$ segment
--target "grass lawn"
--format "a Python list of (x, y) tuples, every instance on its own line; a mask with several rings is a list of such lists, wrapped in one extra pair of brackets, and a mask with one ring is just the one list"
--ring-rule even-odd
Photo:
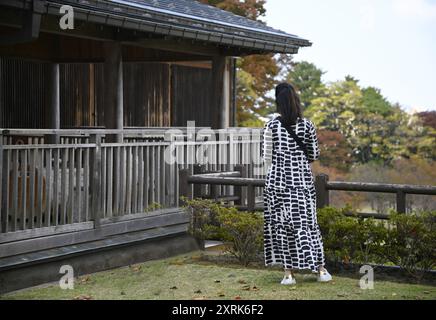
[(275, 300), (286, 299), (290, 300), (305, 299), (345, 299), (349, 300), (362, 299), (427, 299), (436, 300), (436, 286), (411, 284), (376, 279), (373, 290), (360, 290), (358, 277), (339, 275), (335, 275), (332, 283), (317, 283), (315, 275), (307, 274), (297, 275), (297, 285), (291, 287), (278, 284), (282, 278), (282, 271), (276, 269), (256, 268), (244, 268), (240, 266), (229, 264), (225, 265), (213, 263), (203, 258), (203, 253), (197, 252), (163, 260), (154, 261), (80, 277), (75, 281), (75, 290), (62, 290), (57, 283), (24, 290), (1, 296), (0, 299), (153, 299), (244, 299)]

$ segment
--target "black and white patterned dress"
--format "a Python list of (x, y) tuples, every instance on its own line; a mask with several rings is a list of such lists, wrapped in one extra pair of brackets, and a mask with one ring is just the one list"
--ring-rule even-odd
[[(264, 141), (262, 153), (267, 170), (264, 193), (264, 249), (265, 265), (280, 265), (287, 269), (301, 270), (308, 269), (316, 273), (320, 265), (324, 265), (324, 256), (322, 239), (316, 215), (316, 195), (313, 176), (310, 164), (304, 153), (286, 130), (276, 117), (266, 123), (264, 130)], [(291, 127), (304, 142), (307, 147), (307, 153), (310, 160), (317, 160), (320, 153), (314, 124), (309, 119), (299, 118), (296, 124)]]

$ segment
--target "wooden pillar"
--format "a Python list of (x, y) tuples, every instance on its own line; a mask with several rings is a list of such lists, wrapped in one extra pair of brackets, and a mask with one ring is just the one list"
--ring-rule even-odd
[(231, 87), (231, 95), (230, 114), (230, 126), (235, 127), (237, 127), (237, 58), (232, 58), (231, 61), (231, 80), (232, 78)]
[(329, 195), (329, 191), (327, 187), (329, 179), (329, 175), (321, 174), (316, 176), (315, 184), (316, 190), (316, 205), (317, 209), (323, 208), (329, 206), (330, 202)]
[[(187, 205), (186, 201), (193, 200), (192, 185), (190, 185), (188, 180), (190, 176), (190, 173), (188, 169), (183, 169), (179, 171), (179, 192), (178, 205), (179, 207)], [(181, 198), (183, 197), (184, 199)]]
[(406, 194), (402, 191), (397, 191), (396, 196), (396, 205), (397, 213), (402, 213), (402, 214), (406, 213)]
[[(104, 75), (106, 83), (105, 89), (104, 120), (106, 129), (113, 129), (122, 130), (124, 122), (123, 119), (123, 75), (122, 52), (122, 47), (121, 43), (115, 42), (107, 42), (105, 45), (105, 54)], [(109, 135), (105, 138), (107, 142), (112, 142), (123, 143), (123, 137), (122, 133), (114, 135)]]
[[(58, 62), (51, 64), (50, 77), (50, 106), (48, 112), (48, 124), (50, 129), (60, 129), (60, 71)], [(47, 137), (48, 143), (59, 144), (60, 140), (59, 134), (55, 134)]]
[[(2, 87), (3, 89), (2, 83), (3, 79), (2, 66), (2, 59), (0, 56), (0, 128), (4, 128), (5, 126), (5, 124), (3, 122), (3, 106), (2, 102), (3, 100), (3, 96)], [(1, 141), (0, 143), (2, 143)]]
[(230, 59), (224, 56), (215, 56), (212, 61), (212, 100), (211, 104), (213, 109), (213, 120), (211, 126), (214, 129), (228, 128), (230, 125), (230, 119), (231, 85)]

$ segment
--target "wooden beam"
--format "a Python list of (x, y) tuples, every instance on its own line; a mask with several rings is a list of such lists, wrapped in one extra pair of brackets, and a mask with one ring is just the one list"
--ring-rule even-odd
[(223, 93), (222, 91), (223, 100), (221, 104), (220, 113), (220, 129), (225, 129), (230, 127), (230, 108), (232, 96), (231, 89), (231, 58), (226, 57), (225, 62), (223, 78)]
[[(48, 111), (48, 123), (50, 129), (60, 129), (60, 73), (59, 64), (53, 63), (51, 64), (50, 83), (50, 107)], [(60, 144), (59, 135), (55, 134), (47, 137), (49, 139), (49, 143)]]
[(213, 112), (212, 129), (221, 129), (228, 128), (230, 124), (230, 119), (229, 115), (230, 111), (230, 101), (231, 97), (230, 88), (230, 69), (229, 58), (222, 56), (218, 56), (213, 58), (212, 63), (212, 102)]
[(220, 50), (218, 47), (211, 44), (200, 44), (193, 41), (190, 41), (178, 39), (165, 38), (163, 39), (143, 39), (126, 43), (145, 48), (149, 48), (181, 53), (192, 54), (207, 56), (216, 56), (220, 54)]
[[(124, 125), (123, 116), (123, 69), (121, 44), (117, 42), (107, 42), (105, 45), (105, 50), (106, 58), (104, 66), (104, 74), (106, 81), (104, 100), (104, 120), (106, 129), (115, 129), (122, 130)], [(123, 135), (121, 133), (116, 135), (108, 136), (106, 142), (114, 142), (123, 143)]]

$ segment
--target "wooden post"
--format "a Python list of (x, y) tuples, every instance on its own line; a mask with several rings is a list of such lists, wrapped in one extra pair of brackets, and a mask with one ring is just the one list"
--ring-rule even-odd
[(316, 176), (315, 186), (316, 188), (316, 197), (317, 209), (322, 208), (329, 206), (329, 190), (328, 190), (327, 186), (329, 179), (328, 175), (322, 174)]
[[(6, 185), (4, 184), (8, 183), (8, 179), (7, 178), (9, 174), (8, 173), (4, 173), (4, 168), (8, 167), (4, 165), (3, 160), (4, 159), (3, 154), (4, 153), (3, 148), (3, 134), (4, 133), (0, 132), (0, 165), (1, 163), (0, 172), (0, 222), (1, 220), (0, 227), (0, 233), (4, 233), (7, 232), (7, 223), (8, 215), (6, 206), (4, 202), (6, 196), (7, 198), (8, 196), (5, 191), (6, 189)], [(4, 174), (6, 177), (6, 179), (3, 179)]]
[[(239, 199), (239, 200), (234, 201), (234, 204), (240, 206), (242, 206), (243, 205), (242, 200), (242, 186), (235, 186), (234, 189), (234, 195), (240, 198)], [(244, 177), (244, 166), (240, 165), (236, 165), (234, 170), (237, 171), (241, 172), (240, 173), (239, 177)]]
[[(203, 195), (203, 185), (198, 184), (194, 184), (193, 189), (193, 197), (196, 198), (201, 198)], [(204, 165), (195, 164), (193, 167), (193, 172), (195, 176), (204, 172)]]
[[(106, 129), (113, 129), (122, 130), (124, 125), (123, 114), (123, 75), (122, 52), (122, 45), (117, 42), (107, 42), (105, 45), (105, 53), (106, 57), (104, 67), (104, 74), (106, 81), (104, 100), (105, 101), (104, 120)], [(106, 142), (110, 142), (123, 143), (123, 134), (120, 133), (115, 135), (108, 135), (106, 138)]]
[(101, 147), (101, 135), (94, 134), (90, 136), (90, 143), (94, 143), (96, 145), (93, 151), (91, 159), (91, 174), (90, 178), (91, 188), (91, 206), (92, 210), (91, 215), (94, 221), (94, 226), (97, 230), (100, 226), (101, 213), (101, 190), (106, 186), (102, 186), (100, 177), (101, 177), (102, 156)]
[(230, 74), (229, 70), (228, 59), (224, 56), (215, 56), (212, 60), (212, 97), (211, 106), (212, 104), (214, 115), (213, 113), (212, 129), (218, 129), (226, 128), (229, 126), (230, 98)]
[(396, 196), (396, 208), (398, 213), (402, 213), (402, 214), (406, 213), (406, 194), (402, 191), (397, 191)]
[(189, 177), (190, 177), (190, 173), (188, 169), (183, 169), (179, 171), (179, 197), (178, 202), (179, 200), (179, 206), (182, 206), (186, 204), (181, 198), (181, 197), (185, 197), (189, 200), (192, 200), (192, 190), (191, 186), (188, 181)]
[[(60, 129), (60, 71), (58, 62), (51, 64), (50, 89), (50, 107), (48, 111), (48, 123), (50, 129)], [(59, 134), (55, 134), (46, 136), (48, 143), (53, 144), (60, 144), (60, 139)]]
[(219, 193), (219, 186), (214, 184), (211, 184), (210, 187), (210, 198), (216, 201), (217, 199), (218, 201)]
[(255, 187), (251, 184), (250, 183), (247, 187), (247, 204), (248, 210), (249, 212), (253, 212), (255, 208)]
[[(235, 205), (244, 206), (246, 202), (245, 200), (248, 198), (248, 194), (247, 197), (245, 191), (242, 186), (234, 186), (234, 190), (235, 196), (240, 197), (238, 198), (240, 199), (235, 201)], [(248, 170), (246, 166), (241, 165), (237, 164), (239, 165), (235, 165), (235, 171), (239, 171), (240, 173), (240, 177), (243, 178), (247, 178), (248, 176)]]
[(232, 86), (231, 87), (231, 106), (230, 119), (231, 117), (230, 124), (231, 126), (236, 127), (237, 125), (237, 107), (236, 103), (237, 89), (237, 58), (232, 58), (231, 71)]

